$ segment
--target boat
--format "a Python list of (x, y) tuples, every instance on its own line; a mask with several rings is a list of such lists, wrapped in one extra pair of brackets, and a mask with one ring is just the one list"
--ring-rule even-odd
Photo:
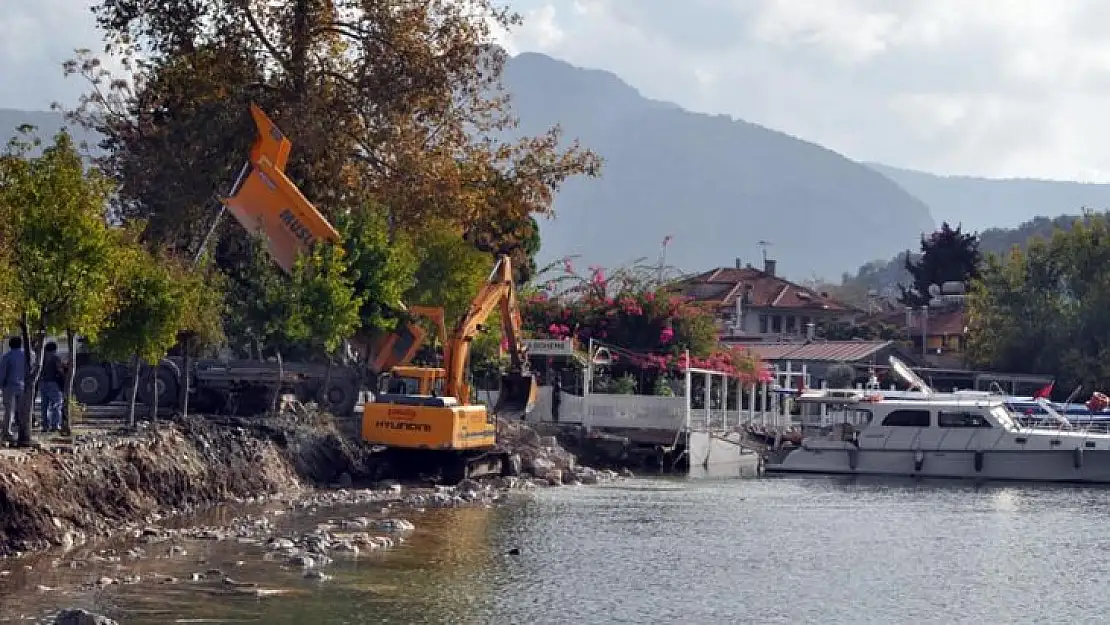
[(796, 400), (803, 404), (825, 404), (838, 407), (838, 413), (852, 416), (829, 433), (804, 437), (798, 445), (783, 445), (768, 452), (764, 466), (766, 473), (800, 473), (838, 475), (873, 475), (985, 480), (1011, 480), (1040, 482), (1110, 483), (1110, 434), (1071, 422), (1044, 399), (1036, 400), (1037, 406), (1049, 417), (1035, 423), (1024, 422), (1003, 396), (974, 391), (936, 392), (902, 362), (892, 356), (891, 367), (911, 388), (897, 395), (872, 389), (816, 390), (801, 393)]

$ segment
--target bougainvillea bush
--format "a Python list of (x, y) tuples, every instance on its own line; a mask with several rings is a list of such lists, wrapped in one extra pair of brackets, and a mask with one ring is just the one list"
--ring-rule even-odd
[[(713, 314), (677, 293), (671, 284), (660, 283), (658, 268), (635, 266), (614, 271), (609, 275), (601, 267), (590, 267), (585, 275), (576, 272), (571, 259), (564, 260), (541, 271), (537, 285), (525, 294), (521, 307), (525, 328), (536, 338), (574, 338), (583, 343), (593, 339), (611, 347), (614, 362), (610, 372), (614, 377), (627, 373), (648, 373), (651, 379), (640, 386), (652, 387), (659, 376), (677, 376), (689, 366), (727, 372), (747, 382), (760, 381), (765, 375), (763, 366), (751, 352), (722, 347), (717, 340)], [(686, 350), (690, 352), (690, 363), (686, 362)]]

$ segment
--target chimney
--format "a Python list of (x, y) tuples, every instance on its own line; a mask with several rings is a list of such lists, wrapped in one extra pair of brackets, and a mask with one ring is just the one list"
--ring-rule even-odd
[(764, 272), (771, 276), (775, 276), (776, 265), (776, 261), (771, 259), (764, 259)]
[(742, 262), (740, 257), (736, 257), (735, 260), (735, 269), (742, 269)]

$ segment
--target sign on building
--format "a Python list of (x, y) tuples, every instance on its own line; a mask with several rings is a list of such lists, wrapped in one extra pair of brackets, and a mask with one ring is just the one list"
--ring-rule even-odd
[(527, 339), (523, 341), (530, 355), (543, 356), (573, 356), (575, 351), (572, 339)]

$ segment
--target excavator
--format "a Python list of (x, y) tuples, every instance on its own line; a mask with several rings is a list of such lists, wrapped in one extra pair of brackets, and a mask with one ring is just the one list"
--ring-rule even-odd
[[(414, 393), (410, 391), (379, 393), (374, 401), (363, 406), (362, 435), (366, 442), (395, 449), (421, 450), (421, 457), (409, 456), (424, 466), (442, 466), (444, 482), (453, 483), (466, 478), (499, 473), (512, 474), (518, 470), (509, 454), (497, 446), (497, 418), (520, 419), (534, 409), (537, 392), (536, 378), (529, 372), (526, 350), (522, 342), (521, 322), (509, 256), (500, 255), (490, 276), (450, 335), (443, 342), (443, 369), (413, 367), (395, 368), (396, 373), (407, 372), (414, 380), (437, 380), (441, 371), (444, 376), (442, 394), (425, 386)], [(491, 412), (485, 404), (472, 403), (472, 390), (466, 379), (472, 342), (484, 328), (484, 324), (494, 311), (500, 311), (503, 335), (509, 346), (510, 367), (503, 376), (497, 403)], [(439, 322), (439, 333), (446, 335), (445, 324)]]
[[(530, 374), (521, 333), (521, 320), (508, 256), (501, 255), (492, 272), (451, 335), (447, 335), (442, 307), (411, 307), (409, 316), (424, 316), (435, 324), (443, 345), (443, 367), (407, 367), (422, 345), (428, 333), (412, 320), (404, 324), (393, 334), (373, 339), (358, 337), (352, 341), (365, 356), (370, 375), (387, 374), (392, 381), (409, 380), (414, 383), (377, 393), (374, 401), (363, 404), (362, 439), (394, 453), (394, 462), (441, 466), (447, 482), (498, 472), (513, 473), (517, 468), (510, 455), (497, 447), (496, 416), (518, 419), (534, 409), (537, 391), (536, 379)], [(299, 254), (307, 252), (318, 242), (339, 242), (339, 233), (284, 173), (293, 144), (256, 104), (249, 109), (258, 131), (248, 158), (228, 197), (221, 199), (225, 207), (248, 231), (264, 233), (273, 260), (287, 273), (292, 272)], [(466, 381), (471, 341), (484, 329), (483, 324), (495, 310), (500, 310), (504, 336), (509, 341), (510, 369), (503, 377), (498, 401), (491, 414), (486, 405), (471, 403), (471, 387)]]

